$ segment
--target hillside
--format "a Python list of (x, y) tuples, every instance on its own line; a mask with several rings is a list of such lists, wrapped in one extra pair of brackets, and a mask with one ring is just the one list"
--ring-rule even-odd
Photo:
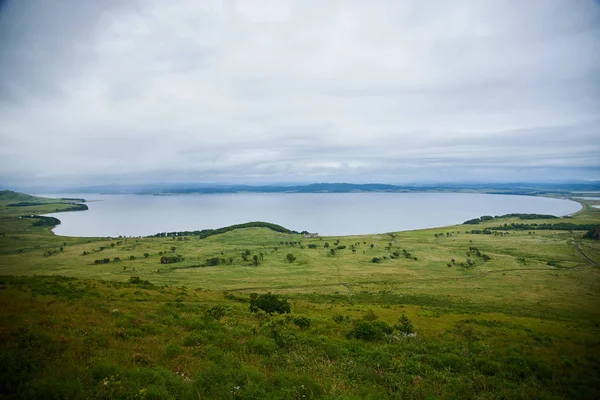
[[(142, 238), (74, 238), (53, 236), (47, 227), (35, 226), (32, 219), (5, 217), (0, 236), (0, 362), (7, 367), (0, 373), (1, 393), (10, 397), (40, 398), (51, 392), (58, 398), (273, 398), (380, 399), (391, 398), (565, 398), (596, 399), (600, 394), (600, 241), (585, 238), (587, 226), (600, 224), (600, 210), (588, 207), (570, 219), (516, 214), (443, 228), (376, 235), (308, 238), (277, 228), (250, 226), (219, 230), (217, 234)], [(257, 295), (270, 292), (289, 302), (290, 313), (251, 312)]]

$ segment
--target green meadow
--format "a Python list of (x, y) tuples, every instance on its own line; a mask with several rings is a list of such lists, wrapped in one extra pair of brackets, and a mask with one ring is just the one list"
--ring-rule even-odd
[[(0, 398), (15, 399), (428, 399), (600, 399), (600, 242), (597, 238), (600, 221), (600, 201), (579, 200), (584, 208), (573, 216), (558, 218), (530, 215), (485, 218), (475, 223), (423, 230), (372, 235), (309, 238), (264, 226), (238, 228), (205, 237), (196, 235), (131, 238), (90, 238), (62, 237), (52, 234), (53, 220), (34, 216), (58, 211), (82, 212), (77, 199), (46, 199), (6, 191), (0, 193)], [(288, 303), (290, 312), (279, 313), (255, 307), (258, 299)]]

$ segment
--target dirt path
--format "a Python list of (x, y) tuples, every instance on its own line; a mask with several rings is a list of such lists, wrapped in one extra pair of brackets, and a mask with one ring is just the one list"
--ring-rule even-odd
[(598, 266), (597, 262), (587, 255), (581, 247), (579, 242), (573, 241), (571, 243), (578, 254), (588, 261), (588, 263), (594, 266)]

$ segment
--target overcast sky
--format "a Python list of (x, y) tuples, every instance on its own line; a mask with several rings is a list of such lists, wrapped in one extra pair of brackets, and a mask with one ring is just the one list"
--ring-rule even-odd
[(20, 0), (0, 3), (0, 182), (1, 186), (171, 182), (359, 182), (600, 180), (600, 2), (592, 0), (330, 1), (243, 0), (219, 1)]

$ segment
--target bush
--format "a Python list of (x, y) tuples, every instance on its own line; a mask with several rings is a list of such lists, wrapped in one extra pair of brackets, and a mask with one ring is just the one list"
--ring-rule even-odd
[(286, 299), (281, 299), (275, 295), (269, 293), (258, 296), (257, 294), (251, 294), (250, 299), (250, 306), (249, 308), (251, 312), (255, 313), (261, 310), (269, 314), (277, 313), (282, 314), (286, 313), (290, 313), (290, 305)]
[(286, 258), (289, 263), (293, 263), (296, 259), (293, 254), (289, 253), (288, 253), (286, 257)]
[(204, 314), (205, 314), (206, 317), (213, 318), (216, 320), (222, 319), (221, 318), (226, 315), (226, 309), (228, 309), (224, 306), (219, 305), (215, 305), (206, 310)]
[(162, 256), (160, 260), (160, 263), (163, 264), (169, 264), (179, 262), (184, 260), (184, 258), (179, 256)]
[(150, 283), (150, 282), (146, 280), (142, 280), (139, 276), (131, 276), (129, 279), (129, 283), (132, 284), (145, 285), (149, 285)]
[(347, 335), (348, 338), (353, 338), (366, 341), (376, 341), (381, 340), (387, 335), (393, 333), (393, 328), (386, 323), (382, 321), (360, 321), (355, 324), (353, 328)]
[(341, 315), (336, 315), (332, 317), (332, 320), (337, 323), (346, 323), (350, 322), (350, 316), (346, 315), (347, 316)]
[(295, 325), (301, 329), (308, 329), (311, 325), (311, 320), (307, 317), (295, 317), (293, 321), (294, 325)]
[(217, 266), (221, 263), (221, 259), (217, 257), (213, 257), (206, 260), (206, 265), (209, 266)]

